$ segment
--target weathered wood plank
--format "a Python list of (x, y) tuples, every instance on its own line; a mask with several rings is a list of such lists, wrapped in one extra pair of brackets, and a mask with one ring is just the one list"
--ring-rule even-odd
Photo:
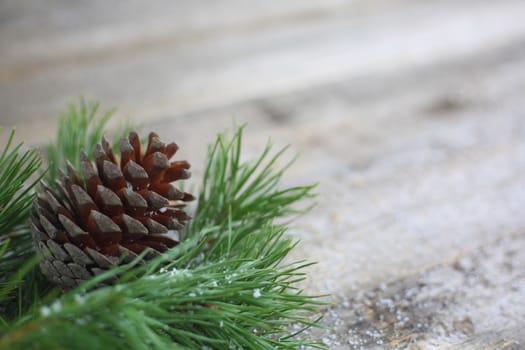
[[(23, 62), (23, 50), (1, 64), (4, 73), (0, 75), (0, 105), (2, 109), (2, 124), (19, 126), (20, 132), (38, 141), (48, 138), (55, 125), (54, 116), (63, 106), (65, 100), (79, 93), (95, 96), (107, 104), (119, 106), (125, 116), (131, 114), (148, 121), (248, 99), (276, 95), (318, 84), (379, 74), (474, 54), (480, 51), (497, 49), (501, 44), (519, 41), (525, 36), (525, 24), (521, 19), (525, 6), (522, 1), (488, 2), (433, 1), (424, 3), (413, 2), (403, 3), (396, 8), (355, 16), (356, 7), (341, 5), (341, 11), (326, 11), (317, 16), (305, 16), (296, 21), (264, 22), (250, 29), (226, 30), (196, 40), (178, 41), (175, 28), (166, 25), (173, 38), (160, 36), (135, 38), (137, 28), (128, 35), (125, 29), (134, 25), (129, 24), (110, 33), (121, 40), (120, 44), (104, 44), (106, 34), (103, 27), (90, 32), (89, 21), (81, 34), (65, 41), (77, 48), (71, 59), (62, 62), (60, 56), (51, 55), (58, 60), (57, 65), (45, 64), (39, 69), (37, 57), (35, 67), (19, 79), (9, 76), (11, 71), (26, 71), (12, 66), (19, 60)], [(129, 40), (147, 40), (144, 50), (139, 43), (131, 52), (124, 48)], [(6, 31), (7, 40), (25, 48), (23, 37), (18, 41), (15, 33)], [(55, 41), (43, 39), (39, 41), (42, 50), (54, 51)], [(93, 45), (113, 48), (93, 55), (91, 50)], [(213, 6), (199, 16), (214, 17)], [(146, 27), (150, 26), (155, 17), (150, 15)], [(66, 20), (68, 25), (76, 22), (74, 18)], [(87, 55), (89, 59), (83, 60), (78, 56)]]
[(523, 349), (525, 320), (523, 313), (525, 309), (525, 278), (523, 271), (525, 256), (520, 249), (525, 243), (525, 233), (490, 243), (489, 245), (457, 258), (453, 262), (437, 266), (415, 275), (343, 298), (340, 304), (327, 311), (325, 323), (334, 329), (323, 336), (324, 341), (332, 350), (347, 349)]
[(478, 350), (482, 349), (487, 350), (518, 350), (523, 349), (525, 342), (525, 333), (523, 330), (525, 325), (523, 324), (515, 328), (506, 329), (498, 331), (491, 331), (477, 335), (462, 343), (448, 346), (443, 346), (442, 348), (450, 350)]
[[(320, 261), (310, 270), (308, 290), (335, 294), (337, 307), (327, 311), (327, 323), (336, 329), (335, 333), (318, 333), (335, 349), (347, 349), (350, 341), (366, 343), (365, 350), (380, 340), (387, 348), (413, 345), (414, 349), (454, 347), (489, 349), (519, 344), (522, 338), (520, 331), (525, 325), (518, 298), (525, 283), (521, 270), (525, 254), (520, 250), (512, 254), (511, 249), (522, 246), (522, 235), (491, 250), (476, 248), (525, 229), (523, 210), (525, 206), (525, 143), (522, 136), (525, 132), (525, 104), (520, 93), (525, 85), (524, 48), (518, 45), (478, 57), (448, 63), (406, 74), (400, 72), (371, 79), (350, 81), (313, 88), (283, 96), (250, 102), (190, 115), (184, 120), (170, 127), (168, 120), (152, 124), (153, 128), (163, 127), (165, 132), (177, 134), (195, 157), (204, 150), (201, 142), (192, 136), (191, 129), (208, 130), (203, 135), (210, 140), (217, 130), (230, 123), (232, 109), (240, 122), (249, 121), (247, 138), (249, 152), (257, 153), (255, 145), (261, 145), (269, 134), (281, 142), (289, 142), (302, 154), (288, 181), (295, 184), (315, 179), (320, 182), (318, 208), (300, 221), (295, 231), (303, 240), (294, 257)], [(419, 288), (419, 281), (429, 276), (429, 266), (433, 284), (425, 291), (442, 300), (457, 298), (442, 311), (440, 303), (429, 304), (424, 315), (415, 311), (411, 316), (429, 317), (436, 329), (407, 330), (401, 335), (376, 337), (371, 324), (356, 326), (347, 315), (355, 309), (345, 302), (345, 298), (362, 294), (367, 288), (401, 278), (404, 289)], [(491, 278), (505, 279), (503, 286), (492, 285), (483, 290), (461, 283), (453, 284), (453, 263), (431, 268), (444, 261), (456, 260), (463, 256), (478, 259), (483, 267), (468, 277), (483, 280)], [(472, 307), (472, 300), (482, 302), (488, 298), (487, 307)], [(395, 306), (408, 302), (399, 296)], [(497, 305), (498, 309), (487, 308), (489, 304)]]
[[(524, 102), (519, 92), (525, 84), (525, 65), (521, 59), (523, 48), (511, 48), (505, 53), (484, 54), (484, 59), (478, 58), (435, 66), (430, 69), (328, 85), (283, 96), (192, 114), (173, 123), (167, 119), (149, 126), (176, 136), (189, 158), (195, 159), (194, 173), (199, 176), (199, 162), (205, 150), (203, 139), (212, 140), (216, 132), (231, 124), (233, 113), (238, 122), (249, 122), (246, 140), (249, 153), (256, 153), (269, 135), (281, 143), (291, 143), (302, 155), (289, 175), (290, 184), (320, 181), (318, 208), (299, 222), (297, 231), (303, 240), (298, 257), (320, 261), (311, 271), (309, 289), (321, 292), (343, 293), (412, 273), (488, 242), (496, 238), (525, 228), (525, 218), (521, 213), (525, 203), (525, 188), (522, 177), (525, 172), (525, 142), (522, 136), (525, 131)], [(198, 138), (191, 130), (199, 130)]]
[(3, 1), (1, 5), (0, 30), (0, 43), (4, 49), (0, 54), (0, 61), (13, 66), (10, 70), (2, 70), (3, 77), (17, 78), (30, 75), (39, 70), (77, 61), (88, 61), (93, 58), (115, 55), (132, 54), (165, 45), (177, 45), (181, 42), (208, 40), (212, 37), (238, 31), (249, 31), (268, 24), (293, 21), (305, 17), (321, 15), (326, 12), (334, 11), (344, 6), (344, 1), (338, 0), (323, 1), (319, 0), (300, 1), (296, 0), (285, 0), (278, 3), (264, 2), (253, 4), (238, 0), (220, 0), (211, 2), (179, 0), (177, 1), (151, 1), (146, 5), (141, 1), (128, 1), (124, 4), (114, 1), (88, 1), (71, 3), (66, 1), (23, 1)]

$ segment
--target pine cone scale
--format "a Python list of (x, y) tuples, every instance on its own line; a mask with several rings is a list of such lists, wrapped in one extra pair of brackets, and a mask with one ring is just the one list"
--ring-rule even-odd
[(119, 218), (120, 226), (126, 234), (127, 236), (132, 237), (141, 237), (150, 233), (147, 227), (140, 222), (139, 220), (135, 219), (128, 215), (126, 213)]
[(124, 213), (123, 203), (119, 197), (116, 193), (101, 185), (98, 185), (96, 189), (94, 198), (97, 205), (104, 212), (113, 217), (121, 215)]
[(63, 227), (69, 235), (70, 237), (74, 238), (83, 235), (87, 235), (87, 232), (86, 232), (77, 225), (68, 217), (62, 214), (58, 214), (58, 218)]
[(137, 190), (146, 189), (150, 184), (150, 179), (148, 174), (144, 168), (132, 160), (128, 160), (130, 161), (124, 166), (122, 170), (125, 176), (126, 180), (130, 182), (133, 188)]
[(72, 277), (76, 279), (85, 280), (87, 280), (92, 277), (86, 269), (86, 268), (76, 263), (69, 263), (68, 265), (67, 263), (67, 268), (71, 271), (73, 275)]
[(68, 253), (71, 256), (72, 260), (81, 266), (90, 265), (94, 263), (92, 259), (88, 257), (89, 256), (76, 246), (70, 243), (64, 243), (64, 248)]

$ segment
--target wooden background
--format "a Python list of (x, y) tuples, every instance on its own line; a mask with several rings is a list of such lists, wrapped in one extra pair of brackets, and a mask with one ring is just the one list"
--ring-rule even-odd
[(5, 127), (17, 126), (18, 137), (36, 146), (54, 137), (57, 114), (80, 94), (100, 100), (104, 106), (120, 108), (114, 125), (127, 119), (180, 144), (182, 156), (192, 161), (195, 179), (200, 178), (206, 146), (218, 132), (248, 121), (245, 157), (257, 154), (270, 136), (277, 145), (290, 144), (300, 158), (285, 179), (287, 185), (320, 182), (317, 209), (294, 224), (292, 231), (302, 242), (292, 257), (320, 262), (310, 269), (305, 288), (311, 293), (331, 293), (334, 306), (324, 309), (325, 323), (334, 329), (312, 333), (334, 349), (388, 348), (516, 349), (525, 347), (525, 61), (525, 2), (518, 0), (426, 0), (286, 0), (259, 2), (236, 0), (196, 1), (28, 1), (0, 1), (0, 124)]

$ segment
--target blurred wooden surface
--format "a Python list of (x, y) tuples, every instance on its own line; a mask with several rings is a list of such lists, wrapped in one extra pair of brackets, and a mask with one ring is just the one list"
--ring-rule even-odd
[(200, 178), (206, 145), (216, 133), (242, 122), (248, 122), (245, 152), (246, 158), (260, 151), (269, 136), (279, 145), (290, 143), (301, 156), (286, 178), (288, 184), (320, 182), (318, 207), (296, 223), (292, 231), (303, 240), (293, 257), (319, 261), (309, 272), (307, 291), (333, 294), (336, 305), (326, 311), (326, 322), (336, 330), (318, 334), (334, 349), (363, 348), (507, 348), (523, 346), (525, 323), (525, 249), (525, 20), (525, 2), (517, 0), (499, 1), (334, 0), (249, 2), (240, 0), (141, 2), (85, 1), (75, 2), (56, 1), (1, 1), (0, 6), (0, 125), (18, 127), (18, 135), (36, 145), (54, 136), (55, 115), (65, 108), (66, 102), (81, 94), (101, 100), (105, 106), (118, 106), (120, 118), (126, 117), (182, 145), (181, 154), (192, 161), (195, 178)]
[(243, 0), (150, 2), (146, 7), (141, 1), (122, 2), (112, 1), (31, 1), (2, 1), (0, 32), (0, 100), (3, 124), (17, 124), (22, 132), (32, 136), (40, 133), (52, 135), (55, 114), (64, 108), (65, 100), (84, 94), (98, 97), (106, 104), (119, 106), (123, 114), (146, 120), (172, 119), (182, 114), (225, 105), (245, 100), (279, 95), (306, 88), (341, 81), (350, 81), (404, 70), (413, 71), (416, 67), (488, 53), (503, 46), (520, 44), (525, 32), (522, 1), (390, 1), (292, 0), (264, 2), (256, 5)]

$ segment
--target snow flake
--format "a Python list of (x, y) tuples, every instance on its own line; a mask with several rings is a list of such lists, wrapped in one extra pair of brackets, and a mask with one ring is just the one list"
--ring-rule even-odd
[(76, 303), (81, 305), (84, 304), (85, 300), (85, 297), (81, 295), (77, 294), (74, 295), (74, 300)]
[(51, 313), (51, 309), (49, 307), (45, 306), (44, 306), (40, 308), (40, 313), (42, 317), (48, 317)]
[(58, 300), (54, 302), (51, 306), (51, 310), (54, 312), (58, 312), (60, 311), (62, 307), (61, 303)]

